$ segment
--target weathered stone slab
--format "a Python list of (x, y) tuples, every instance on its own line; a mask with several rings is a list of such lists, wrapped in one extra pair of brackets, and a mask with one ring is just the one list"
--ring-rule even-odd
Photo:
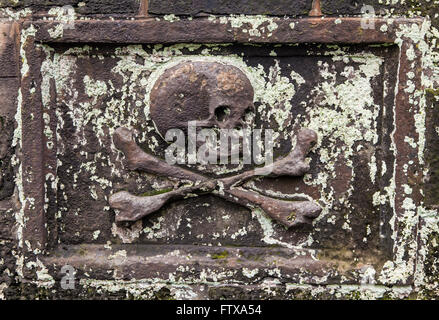
[[(243, 286), (270, 276), (279, 280), (314, 284), (360, 284), (365, 281), (386, 285), (411, 285), (417, 249), (409, 245), (416, 240), (417, 219), (406, 220), (422, 197), (420, 187), (421, 173), (419, 145), (423, 132), (416, 120), (423, 107), (414, 91), (395, 89), (421, 86), (417, 43), (423, 37), (403, 37), (408, 26), (418, 31), (421, 20), (376, 20), (377, 29), (363, 32), (360, 19), (296, 19), (249, 17), (245, 22), (236, 17), (170, 20), (166, 19), (147, 19), (136, 21), (82, 21), (60, 34), (52, 34), (57, 22), (36, 22), (35, 44), (29, 39), (24, 48), (28, 71), (21, 81), (23, 95), (22, 126), (22, 191), (28, 201), (22, 209), (27, 222), (22, 233), (30, 252), (26, 253), (26, 261), (33, 261), (35, 248), (46, 250), (47, 256), (40, 257), (52, 276), (59, 277), (60, 266), (69, 263), (83, 280), (110, 280), (113, 274), (150, 282), (189, 278), (194, 283), (238, 279)], [(258, 176), (258, 166), (173, 164), (165, 162), (168, 143), (162, 138), (169, 127), (182, 128), (192, 119), (217, 129), (225, 124), (245, 126), (243, 116), (250, 109), (255, 125), (275, 131), (273, 174)], [(25, 276), (31, 279), (33, 270), (29, 269)]]
[[(167, 205), (142, 221), (138, 221), (126, 228), (119, 218), (114, 223), (113, 208), (123, 212), (127, 202), (123, 197), (121, 207), (113, 200), (113, 195), (123, 191), (136, 195), (152, 195), (171, 186), (166, 180), (129, 169), (123, 162), (117, 160), (119, 153), (110, 151), (114, 148), (124, 150), (116, 141), (114, 127), (124, 127), (137, 132), (144, 132), (144, 142), (138, 142), (142, 148), (160, 159), (165, 159), (166, 144), (161, 137), (169, 127), (185, 128), (173, 122), (178, 115), (173, 114), (173, 107), (179, 102), (160, 97), (150, 102), (149, 116), (154, 122), (154, 127), (137, 101), (145, 101), (144, 81), (153, 78), (149, 73), (163, 65), (159, 58), (155, 64), (152, 60), (154, 55), (165, 56), (169, 50), (176, 56), (170, 60), (181, 59), (183, 54), (190, 54), (195, 59), (203, 59), (203, 54), (209, 53), (219, 61), (235, 61), (220, 56), (244, 56), (242, 60), (234, 62), (250, 77), (258, 77), (256, 82), (273, 83), (287, 80), (272, 74), (293, 74), (289, 101), (281, 100), (287, 92), (279, 91), (271, 107), (264, 99), (256, 103), (256, 108), (273, 108), (275, 113), (284, 112), (283, 105), (302, 106), (289, 109), (284, 119), (274, 116), (264, 117), (261, 112), (256, 115), (257, 122), (281, 132), (277, 149), (278, 154), (288, 154), (291, 150), (291, 140), (286, 132), (293, 131), (296, 138), (300, 129), (310, 128), (319, 134), (323, 150), (333, 143), (336, 148), (362, 149), (353, 155), (354, 169), (347, 166), (344, 159), (337, 157), (331, 158), (337, 180), (327, 182), (326, 187), (334, 189), (334, 201), (349, 192), (349, 188), (357, 188), (350, 198), (355, 212), (365, 216), (360, 220), (353, 219), (348, 235), (329, 231), (343, 225), (342, 209), (331, 208), (331, 213), (338, 217), (333, 223), (321, 223), (321, 230), (329, 230), (314, 235), (324, 247), (362, 244), (366, 231), (364, 224), (370, 227), (369, 245), (380, 243), (378, 212), (372, 203), (373, 194), (378, 191), (378, 178), (372, 183), (367, 165), (373, 154), (389, 168), (393, 167), (391, 154), (381, 154), (371, 140), (373, 136), (383, 136), (376, 122), (370, 122), (368, 128), (359, 124), (348, 131), (365, 134), (365, 138), (359, 137), (355, 148), (342, 139), (332, 143), (324, 126), (318, 124), (325, 119), (314, 110), (318, 104), (322, 113), (335, 113), (337, 117), (355, 117), (359, 115), (338, 113), (335, 105), (326, 107), (320, 102), (324, 95), (312, 89), (329, 86), (333, 89), (350, 84), (343, 81), (343, 71), (351, 69), (357, 85), (364, 82), (368, 84), (370, 98), (377, 106), (364, 106), (364, 113), (377, 115), (377, 122), (385, 122), (392, 114), (380, 114), (379, 108), (384, 84), (380, 71), (384, 60), (390, 58), (385, 50), (369, 48), (362, 50), (351, 48), (346, 52), (354, 58), (334, 60), (330, 49), (304, 46), (293, 47), (215, 46), (211, 48), (201, 45), (169, 45), (160, 50), (147, 49), (134, 51), (126, 46), (122, 54), (96, 47), (95, 55), (62, 54), (62, 60), (49, 69), (68, 73), (70, 81), (78, 84), (74, 90), (57, 82), (54, 99), (57, 109), (48, 114), (51, 119), (56, 119), (55, 114), (59, 112), (58, 139), (46, 137), (47, 154), (51, 154), (51, 146), (63, 146), (56, 156), (60, 163), (57, 168), (57, 176), (63, 187), (62, 196), (57, 199), (58, 208), (62, 213), (58, 221), (62, 228), (59, 237), (63, 243), (104, 243), (110, 239), (141, 243), (223, 245), (268, 247), (263, 222), (243, 207), (209, 195), (187, 201), (181, 200)], [(288, 197), (295, 197), (289, 190), (296, 189), (312, 198), (320, 199), (323, 186), (306, 185), (300, 178), (286, 178), (278, 180), (255, 181), (253, 188), (267, 196), (266, 190)], [(302, 227), (287, 232), (282, 224), (272, 222), (271, 241), (297, 247), (308, 235), (309, 231)], [(192, 101), (202, 101), (219, 94), (209, 90), (209, 96), (196, 93), (197, 82), (191, 88), (184, 79), (175, 84), (167, 83), (167, 90), (183, 89)], [(119, 99), (124, 95), (126, 72), (132, 73), (145, 62), (150, 61), (155, 67), (142, 71), (136, 80), (131, 82), (131, 89), (136, 98)], [(194, 103), (195, 110), (188, 110), (186, 121), (195, 114), (202, 120), (212, 117), (202, 104)], [(314, 162), (309, 173), (314, 178), (324, 169), (318, 154), (309, 153)], [(135, 59), (136, 63), (123, 73), (113, 72), (127, 60)], [(111, 100), (116, 106), (112, 113), (121, 114), (121, 118), (106, 118), (105, 114)], [(327, 68), (334, 74), (334, 82), (328, 83), (320, 73)], [(234, 102), (247, 108), (254, 99), (245, 98)], [(224, 178), (224, 174), (216, 173), (215, 169), (204, 168), (205, 173), (216, 174), (217, 179)], [(271, 72), (254, 75), (259, 64)], [(268, 88), (256, 88), (258, 96), (268, 95)], [(369, 78), (360, 72), (369, 67), (375, 73)], [(43, 72), (44, 83), (50, 83), (51, 73)], [(89, 116), (84, 110), (102, 115), (86, 121)], [(100, 154), (101, 161), (93, 160), (92, 154)], [(381, 142), (390, 150), (390, 140)], [(90, 163), (94, 169), (86, 169), (83, 163)], [(387, 74), (389, 85), (396, 80)], [(243, 108), (234, 108), (234, 113), (244, 112)], [(215, 68), (210, 64), (199, 64), (205, 68)], [(184, 65), (180, 68), (196, 68), (196, 65)], [(85, 81), (75, 81), (75, 74)], [(137, 125), (130, 125), (135, 115)], [(75, 63), (67, 70), (68, 61)], [(115, 88), (107, 91), (110, 82)], [(91, 99), (92, 91), (99, 95)], [(170, 174), (165, 171), (160, 175), (165, 177)], [(126, 104), (123, 112), (118, 108)], [(163, 185), (156, 190), (153, 185)]]
[[(314, 43), (332, 43), (337, 44), (350, 43), (354, 44), (375, 43), (392, 43), (397, 36), (397, 29), (385, 19), (375, 19), (375, 28), (363, 32), (361, 19), (353, 18), (343, 18), (343, 20), (335, 18), (314, 18), (304, 19), (299, 23), (291, 23), (291, 19), (287, 19), (276, 17), (248, 17), (244, 20), (240, 17), (209, 17), (211, 18), (183, 19), (170, 20), (163, 18), (140, 20), (121, 20), (116, 24), (109, 20), (76, 21), (73, 28), (66, 28), (62, 33), (52, 36), (52, 30), (59, 27), (60, 22), (32, 22), (39, 27), (36, 36), (36, 40), (44, 42), (67, 43), (83, 42), (96, 43), (131, 43), (135, 38), (139, 43), (158, 44), (191, 43), (246, 43), (269, 44)], [(344, 27), (340, 28), (339, 23), (344, 21)], [(25, 23), (25, 27), (29, 27), (31, 23)], [(385, 28), (387, 32), (382, 32), (380, 28)]]
[(250, 0), (216, 0), (206, 1), (194, 0), (190, 1), (182, 0), (150, 0), (148, 10), (149, 14), (157, 14), (164, 15), (168, 14), (183, 15), (196, 15), (201, 13), (214, 14), (229, 14), (272, 15), (282, 15), (297, 16), (306, 15), (311, 9), (312, 0), (260, 0), (256, 1)]

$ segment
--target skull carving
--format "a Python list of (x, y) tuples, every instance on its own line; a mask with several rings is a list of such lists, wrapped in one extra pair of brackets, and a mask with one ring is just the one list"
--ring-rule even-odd
[(253, 99), (254, 91), (250, 81), (244, 73), (236, 67), (215, 62), (193, 61), (187, 61), (170, 68), (163, 73), (156, 82), (150, 94), (150, 113), (157, 129), (163, 137), (169, 129), (179, 128), (185, 132), (190, 121), (197, 121), (197, 128), (240, 129), (248, 125), (251, 120), (251, 115), (254, 111)]
[[(273, 177), (286, 176), (296, 177), (301, 176), (309, 170), (309, 164), (304, 160), (317, 138), (316, 132), (306, 129), (299, 132), (296, 146), (287, 156), (272, 163), (265, 168), (255, 168), (235, 175), (220, 179), (209, 177), (186, 168), (175, 166), (143, 151), (135, 141), (131, 131), (126, 128), (118, 128), (113, 137), (114, 145), (124, 153), (130, 170), (139, 170), (175, 179), (184, 185), (171, 191), (152, 196), (135, 196), (123, 191), (113, 194), (109, 201), (112, 208), (119, 210), (116, 220), (122, 222), (136, 221), (158, 210), (166, 203), (174, 199), (179, 199), (194, 195), (211, 193), (226, 200), (251, 208), (259, 207), (274, 219), (286, 226), (290, 227), (304, 223), (309, 225), (321, 212), (321, 207), (311, 201), (287, 201), (269, 197), (245, 188), (245, 183), (254, 178), (269, 175)], [(236, 129), (244, 128), (252, 124), (246, 116), (254, 111), (254, 90), (249, 80), (243, 72), (236, 67), (216, 62), (201, 62), (187, 61), (168, 69), (158, 78), (150, 93), (150, 114), (159, 133), (165, 138), (168, 130), (179, 129), (187, 133), (188, 123), (196, 120), (198, 128)], [(212, 167), (207, 166), (202, 170), (209, 172)], [(235, 150), (235, 156), (242, 150)], [(187, 181), (191, 181), (192, 185), (188, 186)], [(239, 130), (233, 130), (239, 134)]]

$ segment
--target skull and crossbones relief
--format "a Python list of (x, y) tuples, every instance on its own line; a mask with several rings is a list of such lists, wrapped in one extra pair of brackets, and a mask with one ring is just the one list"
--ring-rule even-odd
[[(192, 61), (179, 64), (166, 70), (157, 80), (150, 93), (150, 115), (159, 134), (163, 137), (170, 129), (180, 129), (187, 134), (188, 122), (196, 121), (197, 129), (200, 130), (204, 128), (213, 129), (237, 129), (228, 131), (237, 138), (243, 129), (250, 129), (253, 123), (255, 109), (253, 101), (254, 97), (254, 92), (252, 84), (244, 73), (236, 67), (215, 62)], [(232, 149), (228, 154), (243, 152), (242, 149)], [(217, 154), (221, 154), (220, 146), (212, 146)], [(198, 141), (198, 148), (202, 142)]]
[(170, 129), (179, 128), (184, 130), (187, 126), (188, 122), (196, 120), (198, 127), (205, 128), (235, 129), (246, 125), (245, 117), (247, 113), (254, 112), (254, 91), (251, 83), (244, 73), (236, 67), (214, 62), (195, 61), (197, 62), (184, 62), (168, 69), (159, 77), (151, 91), (150, 98), (150, 113), (157, 129), (162, 136)]
[[(288, 228), (311, 223), (321, 212), (321, 208), (315, 201), (288, 201), (266, 196), (245, 187), (245, 183), (257, 177), (276, 177), (283, 176), (300, 177), (311, 169), (305, 158), (317, 139), (317, 133), (305, 128), (298, 133), (296, 147), (285, 157), (263, 167), (258, 167), (230, 177), (214, 179), (182, 167), (170, 164), (142, 150), (136, 142), (132, 131), (125, 128), (118, 128), (113, 135), (113, 141), (117, 149), (125, 154), (127, 169), (146, 172), (180, 181), (187, 184), (176, 186), (173, 191), (151, 196), (136, 196), (124, 191), (113, 194), (109, 199), (110, 205), (116, 211), (116, 222), (135, 222), (157, 211), (170, 201), (205, 194), (212, 194), (226, 200), (252, 209), (258, 207), (273, 219)], [(150, 94), (150, 114), (159, 133), (164, 136), (167, 130), (176, 128), (185, 129), (189, 121), (197, 121), (197, 125), (206, 128), (234, 129), (247, 126), (246, 115), (255, 110), (253, 103), (254, 93), (251, 83), (245, 74), (237, 67), (220, 63), (199, 61), (200, 62), (187, 61), (168, 69), (157, 80)]]

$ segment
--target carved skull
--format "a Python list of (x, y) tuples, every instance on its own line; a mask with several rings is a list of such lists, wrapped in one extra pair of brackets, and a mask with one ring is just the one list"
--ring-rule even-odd
[(188, 122), (197, 120), (197, 127), (203, 128), (238, 129), (250, 125), (254, 108), (254, 90), (247, 76), (235, 66), (215, 62), (193, 61), (187, 61), (170, 68), (161, 75), (156, 82), (150, 94), (150, 114), (159, 133), (164, 137), (168, 130), (178, 128), (187, 133)]

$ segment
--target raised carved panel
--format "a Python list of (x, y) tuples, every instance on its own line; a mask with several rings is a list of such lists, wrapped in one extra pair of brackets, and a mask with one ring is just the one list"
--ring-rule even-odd
[[(418, 26), (418, 20), (397, 20), (388, 26), (384, 20), (377, 20), (378, 26), (386, 24), (388, 33), (374, 30), (353, 36), (351, 31), (361, 29), (358, 19), (306, 19), (300, 20), (270, 19), (253, 29), (247, 23), (225, 22), (218, 18), (189, 21), (155, 21), (79, 22), (59, 37), (49, 36), (56, 23), (40, 22), (24, 46), (29, 72), (23, 76), (23, 196), (30, 199), (22, 211), (28, 219), (23, 231), (23, 241), (29, 241), (29, 250), (44, 249), (47, 254), (43, 259), (55, 268), (67, 262), (97, 278), (110, 269), (129, 277), (143, 278), (196, 275), (206, 269), (231, 271), (224, 279), (240, 276), (243, 282), (242, 267), (260, 269), (260, 279), (278, 269), (284, 278), (312, 283), (361, 282), (364, 265), (379, 270), (388, 261), (413, 264), (406, 254), (413, 239), (410, 233), (416, 224), (397, 227), (411, 212), (403, 193), (409, 189), (412, 203), (420, 202), (418, 142), (421, 138), (416, 129), (416, 97), (410, 95), (409, 84), (420, 85), (419, 62), (409, 51), (418, 49), (400, 31), (408, 24)], [(186, 100), (168, 99), (164, 93), (182, 87), (195, 102), (187, 112), (210, 126), (221, 126), (213, 120), (215, 107), (226, 104), (236, 111), (228, 124), (233, 128), (252, 103), (255, 115), (254, 126), (274, 129), (274, 164), (271, 176), (260, 177), (255, 166), (164, 165), (166, 144), (162, 133), (177, 123), (178, 117), (169, 106), (175, 104), (185, 105)], [(192, 86), (173, 76), (185, 68), (205, 77), (207, 90), (196, 90), (203, 82)], [(241, 85), (246, 95), (222, 97), (221, 84), (232, 91), (235, 85)], [(179, 187), (175, 180), (201, 181), (202, 186)], [(116, 250), (125, 251), (123, 261), (112, 263)], [(229, 257), (221, 264), (213, 257), (225, 251)], [(226, 75), (224, 84), (212, 79), (222, 72)], [(168, 38), (162, 40), (158, 35), (166, 27)], [(412, 281), (410, 271), (400, 284)], [(239, 182), (239, 186), (231, 187), (230, 181)], [(252, 261), (253, 253), (262, 258)], [(195, 192), (197, 197), (185, 198)], [(79, 247), (86, 251), (76, 254)], [(214, 104), (209, 101), (217, 94)]]

